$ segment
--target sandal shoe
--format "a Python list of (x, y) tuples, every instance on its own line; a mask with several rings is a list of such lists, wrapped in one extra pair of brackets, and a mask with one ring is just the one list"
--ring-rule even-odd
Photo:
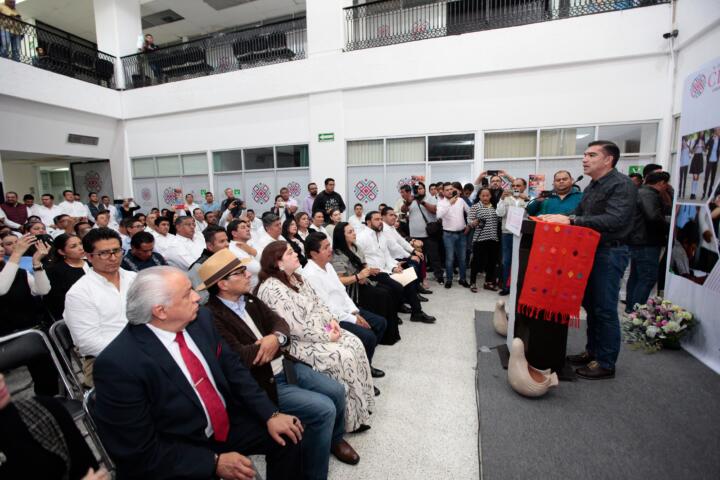
[(474, 283), (470, 285), (470, 291), (474, 293), (476, 293), (479, 291)]

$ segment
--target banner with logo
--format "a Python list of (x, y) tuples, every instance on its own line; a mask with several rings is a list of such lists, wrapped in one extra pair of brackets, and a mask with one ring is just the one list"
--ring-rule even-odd
[(666, 298), (693, 313), (699, 321), (694, 331), (683, 340), (683, 347), (715, 371), (720, 373), (720, 284), (720, 252), (718, 248), (718, 225), (720, 221), (720, 178), (717, 171), (720, 158), (720, 58), (706, 64), (687, 78), (684, 84), (678, 152), (672, 179), (675, 190), (675, 205), (668, 251)]
[(97, 193), (99, 198), (107, 194), (112, 200), (113, 196), (112, 179), (110, 165), (108, 160), (72, 163), (70, 165), (74, 190), (80, 194), (81, 200), (84, 204), (88, 202), (88, 195), (91, 193)]

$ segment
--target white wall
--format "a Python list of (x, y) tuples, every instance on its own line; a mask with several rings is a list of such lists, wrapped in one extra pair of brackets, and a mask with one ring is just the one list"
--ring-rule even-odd
[(18, 193), (21, 201), (23, 195), (27, 193), (33, 194), (39, 200), (37, 173), (36, 168), (33, 164), (5, 163), (3, 166), (3, 187), (5, 192), (10, 191), (14, 191)]

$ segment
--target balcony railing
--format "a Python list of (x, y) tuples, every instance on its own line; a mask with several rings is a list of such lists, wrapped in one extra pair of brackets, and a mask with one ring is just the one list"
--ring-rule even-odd
[(0, 14), (0, 57), (6, 58), (60, 74), (103, 86), (115, 89), (114, 75), (115, 71), (115, 57), (56, 33)]
[(243, 69), (306, 58), (306, 18), (294, 20), (234, 31), (216, 34), (188, 42), (159, 48), (153, 51), (127, 56), (122, 58), (126, 89), (137, 88), (202, 76), (213, 75)]
[(363, 49), (470, 32), (508, 27), (592, 14), (667, 3), (671, 0), (380, 0), (345, 9), (346, 25), (346, 50)]

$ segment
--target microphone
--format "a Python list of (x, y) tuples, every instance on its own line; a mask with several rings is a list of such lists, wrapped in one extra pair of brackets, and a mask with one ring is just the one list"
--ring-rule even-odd
[(579, 183), (582, 179), (583, 181), (584, 175), (580, 175), (576, 180), (574, 183), (575, 184)]

